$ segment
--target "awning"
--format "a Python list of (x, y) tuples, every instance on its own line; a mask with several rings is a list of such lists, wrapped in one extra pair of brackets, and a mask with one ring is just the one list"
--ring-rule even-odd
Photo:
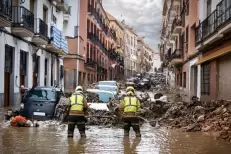
[(196, 65), (199, 65), (203, 63), (217, 58), (225, 55), (231, 53), (231, 45), (229, 45), (225, 47), (220, 49), (213, 52), (207, 56), (204, 57), (197, 62)]

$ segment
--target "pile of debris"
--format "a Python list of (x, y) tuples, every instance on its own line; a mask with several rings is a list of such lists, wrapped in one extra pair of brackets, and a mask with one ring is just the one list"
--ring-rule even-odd
[(153, 85), (157, 86), (159, 86), (157, 85), (162, 86), (166, 84), (166, 75), (165, 74), (160, 72), (161, 73), (156, 73), (152, 75), (151, 80)]
[(121, 122), (120, 118), (116, 116), (113, 112), (109, 111), (99, 110), (89, 109), (88, 112), (89, 116), (88, 114), (87, 118), (88, 116), (87, 125), (100, 125), (106, 127), (120, 127), (122, 123)]
[(220, 134), (218, 138), (221, 138), (226, 140), (231, 141), (231, 101), (227, 101), (222, 100), (218, 101), (211, 101), (207, 102), (193, 101), (192, 103), (180, 102), (173, 103), (166, 106), (164, 107), (168, 108), (165, 114), (161, 117), (157, 119), (158, 123), (162, 126), (167, 126), (170, 128), (181, 128), (185, 131), (191, 132), (194, 131), (201, 131), (205, 132), (210, 131), (220, 132)]

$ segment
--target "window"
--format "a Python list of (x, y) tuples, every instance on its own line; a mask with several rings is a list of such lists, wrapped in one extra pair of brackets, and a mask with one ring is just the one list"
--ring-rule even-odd
[(186, 53), (188, 50), (188, 30), (189, 30), (187, 25), (186, 32), (186, 40), (185, 45)]
[(43, 6), (43, 20), (46, 24), (47, 22), (47, 10), (48, 10), (46, 6)]
[(56, 25), (57, 21), (57, 19), (53, 14), (52, 16), (52, 20)]
[(204, 95), (209, 95), (210, 93), (210, 65), (208, 62), (207, 64), (203, 64), (201, 70), (201, 94)]
[(184, 79), (183, 83), (183, 87), (186, 88), (186, 72), (184, 72), (183, 75), (183, 81)]
[(182, 73), (180, 73), (180, 84), (179, 84), (181, 88), (182, 86)]
[(27, 75), (27, 52), (21, 50), (20, 53), (20, 74), (24, 76)]
[(211, 0), (207, 0), (207, 18), (211, 13), (212, 5), (211, 4)]
[(186, 3), (186, 14), (188, 17), (189, 14), (190, 5), (189, 7), (190, 4), (188, 3), (191, 1), (187, 0)]

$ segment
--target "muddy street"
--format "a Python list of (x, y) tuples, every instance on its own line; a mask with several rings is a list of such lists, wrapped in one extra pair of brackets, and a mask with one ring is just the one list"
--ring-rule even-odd
[(130, 138), (126, 137), (123, 137), (123, 132), (121, 129), (105, 128), (98, 126), (94, 126), (88, 127), (86, 139), (80, 139), (78, 133), (75, 133), (75, 137), (72, 139), (67, 139), (66, 129), (65, 125), (60, 126), (56, 125), (52, 126), (45, 122), (42, 127), (36, 128), (0, 128), (0, 154), (6, 154), (10, 153), (15, 154), (29, 154), (33, 153), (38, 154), (55, 154), (59, 153), (61, 154), (68, 153), (72, 154), (77, 153), (95, 153), (93, 154), (108, 153), (112, 154), (121, 153), (141, 153), (164, 154), (179, 154), (183, 153), (192, 154), (215, 154), (220, 153), (224, 154), (229, 153), (231, 149), (231, 145), (223, 141), (215, 141), (212, 136), (208, 134), (196, 133), (185, 133), (178, 131), (167, 130), (154, 128), (145, 123), (142, 127), (142, 139), (135, 138), (135, 134), (133, 132)]

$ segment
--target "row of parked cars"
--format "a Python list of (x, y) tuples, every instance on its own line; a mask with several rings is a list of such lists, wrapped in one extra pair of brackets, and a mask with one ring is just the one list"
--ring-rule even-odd
[(152, 84), (150, 78), (143, 76), (139, 74), (136, 75), (136, 76), (128, 78), (127, 79), (125, 83), (126, 86), (133, 86), (135, 89), (140, 90), (149, 90), (151, 88)]
[[(62, 92), (61, 88), (53, 87), (43, 87), (37, 86), (30, 89), (24, 93), (21, 103), (20, 110), (21, 115), (25, 116), (27, 118), (32, 118), (45, 119), (45, 120), (54, 118), (55, 110), (58, 103), (62, 95)], [(115, 81), (101, 81), (99, 82), (98, 82), (95, 89), (87, 89), (85, 90), (89, 93), (94, 93), (98, 95), (99, 97), (100, 102), (105, 103), (105, 105), (110, 101), (108, 100), (118, 97), (119, 88), (119, 84)], [(89, 102), (92, 106), (97, 105), (95, 104), (99, 102)]]

